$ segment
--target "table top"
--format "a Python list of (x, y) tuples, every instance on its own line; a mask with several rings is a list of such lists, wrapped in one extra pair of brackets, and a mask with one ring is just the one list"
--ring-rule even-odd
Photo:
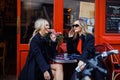
[[(57, 55), (55, 56), (57, 57), (53, 58), (52, 59), (53, 62), (62, 63), (76, 63), (77, 61), (77, 59), (73, 58), (71, 58), (71, 55), (70, 55), (66, 57), (63, 55)], [(73, 55), (72, 54), (72, 56), (73, 56)]]

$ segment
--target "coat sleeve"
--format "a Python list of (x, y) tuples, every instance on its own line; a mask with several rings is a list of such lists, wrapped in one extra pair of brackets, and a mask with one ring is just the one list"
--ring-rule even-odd
[(67, 52), (71, 54), (74, 53), (78, 53), (76, 49), (77, 41), (78, 40), (73, 40), (73, 37), (69, 37), (71, 38), (67, 38), (66, 43), (67, 41)]
[(40, 45), (40, 41), (39, 40), (35, 40), (35, 39), (31, 41), (30, 47), (30, 51), (31, 51), (33, 56), (34, 56), (37, 63), (41, 71), (43, 72), (49, 69), (50, 69), (50, 65), (46, 62), (43, 55), (41, 51), (41, 48), (39, 47)]
[(87, 58), (91, 58), (94, 54), (95, 50), (94, 43), (94, 36), (92, 35), (88, 35), (85, 40), (85, 44), (83, 49), (81, 57), (83, 60), (83, 61), (89, 59)]
[(49, 53), (49, 59), (53, 58), (57, 55), (57, 51), (56, 46), (57, 48), (57, 42), (54, 42), (52, 40), (49, 46), (49, 49), (47, 50), (48, 52), (46, 53)]

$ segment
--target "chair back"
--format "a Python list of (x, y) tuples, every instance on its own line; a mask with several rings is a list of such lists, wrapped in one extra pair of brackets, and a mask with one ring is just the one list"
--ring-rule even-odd
[(100, 44), (95, 46), (96, 52), (103, 53), (101, 52), (107, 51), (107, 49), (105, 45), (104, 44)]
[(2, 41), (4, 42), (0, 42), (0, 61), (2, 64), (3, 72), (3, 76), (5, 76), (5, 62), (6, 50), (6, 42)]
[(4, 59), (6, 55), (6, 42), (0, 42), (0, 59)]

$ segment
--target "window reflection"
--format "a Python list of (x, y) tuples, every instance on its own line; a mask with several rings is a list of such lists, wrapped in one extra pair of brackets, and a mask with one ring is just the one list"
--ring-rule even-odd
[(71, 24), (77, 19), (82, 19), (87, 23), (88, 27), (88, 28), (92, 33), (94, 30), (93, 31), (94, 27), (94, 19), (95, 5), (95, 0), (71, 0), (67, 1), (69, 0), (64, 0), (64, 29), (63, 33), (64, 31), (64, 36), (67, 37), (68, 32), (71, 27)]
[(106, 0), (106, 33), (120, 33), (120, 3), (117, 2), (119, 1), (111, 0)]
[(53, 28), (53, 0), (42, 0), (40, 1), (36, 0), (32, 0), (30, 1), (21, 1), (21, 43), (26, 43), (26, 45), (29, 41), (30, 37), (31, 37), (34, 30), (34, 23), (36, 19), (40, 18), (44, 18), (48, 20), (50, 24), (50, 28)]

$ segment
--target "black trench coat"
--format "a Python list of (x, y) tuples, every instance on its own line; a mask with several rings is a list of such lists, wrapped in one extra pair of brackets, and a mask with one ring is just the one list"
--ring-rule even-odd
[(31, 40), (29, 53), (27, 58), (26, 63), (23, 69), (20, 74), (19, 79), (20, 80), (44, 80), (43, 74), (47, 69), (51, 75), (52, 78), (52, 76), (50, 66), (50, 56), (55, 54), (56, 52), (56, 47), (57, 43), (55, 42), (50, 41), (48, 40), (44, 37), (42, 37), (38, 32), (33, 38), (32, 40)]
[[(73, 40), (73, 38), (67, 38), (67, 47), (68, 53), (73, 54), (71, 53), (75, 53), (79, 54), (79, 52), (77, 50), (77, 46), (79, 39), (82, 39), (82, 54), (80, 60), (84, 61), (85, 62), (90, 59), (94, 57), (95, 55), (96, 57), (95, 50), (96, 52), (94, 44), (95, 42), (94, 36), (91, 34), (86, 34), (86, 36), (83, 35), (79, 36), (79, 34), (76, 38), (76, 39)], [(104, 80), (104, 76), (106, 75), (103, 75), (100, 71), (95, 69), (95, 70), (92, 71), (92, 76), (94, 79), (95, 80)], [(98, 66), (105, 68), (103, 62), (104, 61), (100, 61), (98, 64)], [(78, 75), (80, 75), (76, 72), (73, 73), (74, 78), (76, 78), (76, 73)], [(73, 79), (71, 80), (75, 80), (77, 79)], [(83, 76), (85, 76), (84, 74)]]
[(82, 39), (82, 53), (81, 58), (83, 61), (87, 60), (91, 58), (95, 55), (95, 48), (94, 44), (95, 40), (94, 42), (94, 36), (91, 34), (86, 34), (86, 36), (82, 35), (81, 36), (77, 35), (76, 39), (73, 40), (73, 37), (67, 38), (67, 50), (69, 54), (75, 53), (79, 54), (78, 50), (77, 52), (77, 47), (79, 39)]

